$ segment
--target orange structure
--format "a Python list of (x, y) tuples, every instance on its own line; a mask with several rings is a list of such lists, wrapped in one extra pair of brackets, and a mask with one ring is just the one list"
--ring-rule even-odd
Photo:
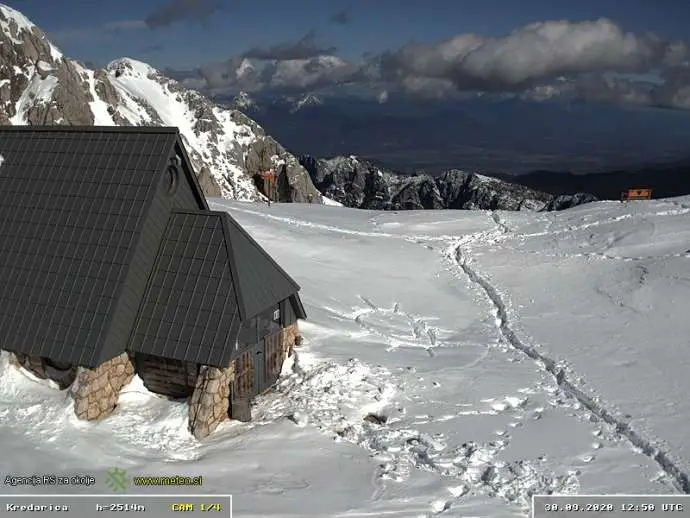
[(644, 200), (648, 200), (652, 199), (652, 189), (648, 189), (630, 189), (621, 193), (621, 201)]
[(267, 197), (269, 201), (275, 201), (277, 198), (276, 185), (277, 187), (276, 176), (274, 169), (270, 169), (260, 174), (263, 181), (263, 194)]

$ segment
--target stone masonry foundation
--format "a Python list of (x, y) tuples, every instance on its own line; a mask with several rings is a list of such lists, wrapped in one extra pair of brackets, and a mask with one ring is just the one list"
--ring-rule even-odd
[(196, 381), (196, 385), (189, 404), (189, 429), (196, 439), (203, 439), (212, 433), (220, 423), (228, 419), (228, 411), (230, 403), (230, 386), (234, 377), (234, 362), (231, 362), (231, 366), (225, 369), (214, 367), (202, 366)]
[(134, 378), (135, 370), (134, 364), (126, 352), (116, 357), (111, 359), (92, 369), (80, 368), (77, 374), (77, 378), (72, 387), (72, 396), (75, 402), (75, 413), (79, 419), (88, 420), (100, 420), (110, 415), (117, 405), (120, 390)]

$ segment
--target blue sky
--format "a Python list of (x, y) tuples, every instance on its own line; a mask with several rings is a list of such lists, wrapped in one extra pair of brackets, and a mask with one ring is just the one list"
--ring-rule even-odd
[[(434, 43), (461, 33), (476, 33), (487, 36), (501, 36), (529, 22), (557, 19), (577, 21), (608, 17), (621, 24), (625, 29), (640, 33), (651, 31), (670, 39), (687, 38), (687, 26), (690, 21), (690, 2), (682, 0), (446, 0), (331, 0), (219, 0), (220, 8), (205, 20), (182, 16), (166, 25), (149, 28), (143, 21), (172, 2), (168, 0), (120, 0), (116, 2), (99, 2), (91, 0), (3, 0), (7, 4), (21, 11), (46, 31), (68, 55), (99, 64), (124, 55), (142, 59), (157, 67), (186, 68), (240, 54), (251, 47), (266, 47), (299, 38), (314, 29), (318, 43), (326, 47), (336, 47), (335, 54), (350, 60), (358, 60), (363, 53), (374, 53), (397, 48), (410, 41)], [(338, 23), (333, 20), (334, 15), (344, 12), (347, 16)], [(195, 0), (176, 0), (191, 5)], [(114, 26), (127, 27), (113, 31)]]

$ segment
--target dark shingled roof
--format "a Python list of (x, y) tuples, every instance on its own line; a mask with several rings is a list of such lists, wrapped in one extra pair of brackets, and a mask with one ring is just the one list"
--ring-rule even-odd
[(228, 243), (230, 243), (232, 256), (237, 275), (243, 320), (246, 320), (269, 308), (277, 302), (285, 299), (299, 291), (300, 287), (273, 259), (227, 212), (220, 213), (225, 222)]
[(160, 128), (138, 131), (88, 130), (10, 126), (0, 128), (0, 153), (4, 159), (0, 169), (0, 342), (4, 348), (38, 356), (50, 356), (69, 363), (90, 364), (99, 351), (97, 345), (104, 340), (112, 312), (125, 278), (128, 263), (142, 227), (147, 206), (178, 138), (175, 128)]
[(130, 343), (130, 350), (186, 361), (219, 366), (227, 366), (231, 358), (240, 323), (288, 298), (299, 291), (299, 286), (275, 262), (239, 225), (228, 213), (213, 211), (174, 211), (171, 215), (160, 248), (138, 321)]
[[(134, 127), (0, 126), (0, 289), (0, 348), (31, 355), (47, 357), (56, 361), (92, 367), (124, 351), (127, 346), (144, 353), (225, 367), (242, 322), (288, 298), (296, 305), (299, 318), (305, 316), (297, 294), (299, 287), (227, 213), (210, 212), (176, 127)], [(183, 172), (184, 183), (171, 191), (166, 173), (175, 159)]]

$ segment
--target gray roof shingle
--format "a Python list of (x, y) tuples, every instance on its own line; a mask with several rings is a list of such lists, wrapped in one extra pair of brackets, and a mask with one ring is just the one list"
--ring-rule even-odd
[(4, 159), (0, 169), (0, 347), (33, 355), (52, 357), (69, 363), (89, 364), (97, 353), (112, 316), (111, 311), (123, 283), (130, 254), (141, 230), (146, 205), (153, 195), (155, 185), (177, 138), (177, 132), (167, 128), (137, 133), (122, 131), (67, 131), (63, 129), (4, 127), (0, 130), (0, 153)]
[[(128, 127), (0, 126), (0, 279), (0, 348), (68, 363), (92, 367), (130, 347), (141, 352), (213, 365), (225, 365), (241, 323), (291, 296), (297, 298), (298, 286), (229, 214), (209, 211), (176, 127)], [(159, 194), (171, 157), (181, 155), (188, 186), (179, 199)]]
[(237, 273), (239, 297), (244, 320), (251, 318), (281, 301), (300, 291), (300, 287), (284, 270), (251, 236), (238, 222), (227, 213), (223, 212), (219, 215), (224, 219), (234, 268)]
[(228, 213), (213, 211), (174, 211), (170, 217), (144, 299), (144, 303), (129, 346), (130, 350), (186, 361), (224, 367), (231, 361), (237, 335), (241, 323), (297, 293), (300, 288), (239, 225)]
[(138, 318), (129, 346), (131, 350), (178, 360), (206, 364), (227, 366), (231, 347), (239, 330), (240, 318), (235, 289), (236, 284), (230, 265), (222, 221), (216, 213), (200, 212), (175, 212), (170, 216)]

